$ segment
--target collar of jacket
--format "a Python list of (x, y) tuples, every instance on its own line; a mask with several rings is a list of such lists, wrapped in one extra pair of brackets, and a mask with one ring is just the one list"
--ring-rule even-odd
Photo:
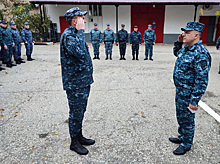
[(190, 47), (187, 45), (185, 45), (184, 49), (185, 47), (185, 49), (190, 51), (194, 51), (197, 45), (202, 44), (202, 40), (199, 40), (199, 41), (194, 44), (194, 45)]
[(73, 26), (69, 26), (69, 29), (75, 32), (76, 34), (78, 30)]

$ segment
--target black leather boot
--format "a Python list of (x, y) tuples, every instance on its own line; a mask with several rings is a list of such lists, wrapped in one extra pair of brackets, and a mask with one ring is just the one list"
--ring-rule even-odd
[(106, 55), (106, 59), (104, 60), (108, 60), (108, 55)]
[(176, 150), (175, 150), (172, 152), (176, 155), (183, 155), (189, 150), (186, 150), (179, 146)]
[(120, 59), (118, 60), (123, 60), (122, 54), (121, 56), (120, 54)]
[(91, 145), (95, 144), (95, 140), (84, 138), (86, 137), (83, 137), (82, 133), (82, 129), (79, 134), (79, 140), (78, 140), (80, 144), (85, 145)]
[(11, 68), (12, 66), (11, 62), (9, 62), (6, 64), (6, 68), (7, 67)]
[(169, 141), (173, 143), (179, 144), (182, 143), (182, 140), (178, 138), (169, 138)]
[(97, 59), (100, 60), (99, 54), (98, 56), (97, 54)]
[(110, 60), (112, 60), (112, 54), (110, 54)]
[(20, 63), (24, 63), (26, 62), (22, 60), (24, 59), (19, 58), (18, 61), (19, 59)]
[(135, 60), (135, 56), (134, 54), (132, 60)]
[(86, 148), (79, 143), (78, 138), (79, 140), (78, 136), (76, 137), (71, 137), (71, 141), (70, 150), (74, 151), (79, 154), (82, 155), (87, 155), (89, 152)]
[(0, 67), (0, 71), (5, 70), (5, 68)]
[(93, 60), (98, 58), (96, 56), (96, 55), (95, 54)]
[(20, 60), (16, 60), (16, 64), (21, 64)]

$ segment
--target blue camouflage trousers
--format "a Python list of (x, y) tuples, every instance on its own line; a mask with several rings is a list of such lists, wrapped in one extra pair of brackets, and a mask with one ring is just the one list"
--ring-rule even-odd
[(152, 59), (153, 53), (153, 42), (149, 41), (150, 42), (146, 41), (145, 50), (145, 58), (149, 59), (148, 58), (148, 53), (150, 53), (150, 59)]
[(176, 107), (176, 111), (177, 121), (179, 125), (178, 130), (178, 131), (180, 135), (179, 137), (182, 141), (182, 144), (181, 142), (180, 147), (184, 148), (186, 150), (190, 150), (191, 146), (192, 146), (193, 142), (195, 127), (195, 123), (194, 121), (195, 117), (195, 113), (191, 113), (187, 107), (189, 106), (191, 91), (191, 90), (183, 88), (176, 88), (176, 95), (175, 99)]
[(13, 46), (13, 55), (15, 60), (19, 60), (17, 59), (21, 58), (21, 46), (18, 42), (18, 44), (15, 44), (14, 48)]
[(133, 43), (132, 46), (132, 56), (135, 57), (135, 53), (136, 53), (136, 57), (138, 57), (139, 51), (139, 43)]
[(69, 132), (71, 137), (75, 137), (79, 133), (82, 128), (82, 124), (84, 116), (85, 110), (86, 112), (87, 103), (90, 91), (90, 86), (84, 88), (73, 90), (66, 90), (67, 98), (68, 98), (69, 108)]
[(12, 45), (7, 45), (7, 51), (3, 46), (2, 49), (2, 55), (3, 61), (7, 63), (7, 62), (11, 61), (13, 52), (13, 48)]
[(33, 44), (31, 43), (27, 43), (29, 44), (25, 44), (26, 52), (26, 56), (31, 56), (31, 55), (33, 51)]
[(105, 48), (106, 52), (105, 50), (106, 54), (107, 55), (111, 55), (112, 54), (112, 50), (113, 46), (112, 42), (105, 42)]
[(121, 57), (122, 55), (125, 56), (126, 50), (126, 42), (119, 42), (119, 48)]
[(99, 55), (99, 50), (100, 44), (99, 46), (99, 41), (92, 41), (93, 51), (94, 49), (94, 55)]

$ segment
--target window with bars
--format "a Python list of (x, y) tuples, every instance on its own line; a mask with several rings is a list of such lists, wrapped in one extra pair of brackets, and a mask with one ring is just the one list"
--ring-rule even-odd
[(89, 5), (89, 16), (102, 16), (102, 6), (100, 5)]

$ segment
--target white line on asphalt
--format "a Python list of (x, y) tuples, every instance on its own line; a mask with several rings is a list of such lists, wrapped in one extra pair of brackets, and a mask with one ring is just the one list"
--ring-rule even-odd
[[(207, 105), (202, 101), (200, 100), (198, 104), (202, 109), (203, 107), (203, 111), (204, 110), (213, 117), (219, 122), (220, 122), (220, 116), (215, 112)], [(173, 79), (170, 79), (172, 83), (173, 81), (174, 83)]]

